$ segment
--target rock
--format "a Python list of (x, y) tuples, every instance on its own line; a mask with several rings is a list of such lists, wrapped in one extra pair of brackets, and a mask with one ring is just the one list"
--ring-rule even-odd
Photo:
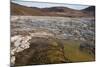
[(29, 48), (30, 43), (28, 41), (32, 38), (30, 36), (26, 36), (24, 37), (20, 35), (15, 35), (17, 36), (13, 36), (11, 39), (11, 44), (12, 42), (11, 47), (11, 61), (12, 59), (11, 64), (14, 65), (15, 61), (15, 53), (23, 51), (25, 49)]
[(15, 62), (15, 56), (11, 56), (11, 65), (14, 66)]

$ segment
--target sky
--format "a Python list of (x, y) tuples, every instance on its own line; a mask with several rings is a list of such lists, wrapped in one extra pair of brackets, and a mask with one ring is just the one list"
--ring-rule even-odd
[(17, 0), (12, 0), (12, 2), (16, 3), (30, 7), (37, 7), (41, 8), (52, 7), (59, 6), (66, 7), (78, 10), (84, 9), (90, 6), (87, 5), (83, 5), (75, 4), (69, 4), (63, 3), (65, 4), (53, 3), (49, 3), (41, 2), (29, 1)]

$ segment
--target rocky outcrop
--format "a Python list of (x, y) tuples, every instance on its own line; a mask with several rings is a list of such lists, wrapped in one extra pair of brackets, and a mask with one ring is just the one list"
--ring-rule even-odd
[(17, 53), (23, 51), (25, 49), (29, 48), (30, 43), (28, 41), (32, 38), (29, 36), (24, 37), (20, 35), (15, 35), (17, 36), (13, 36), (11, 39), (11, 64), (14, 65), (15, 64), (15, 60), (16, 56), (15, 58), (15, 53)]
[(23, 35), (25, 36), (21, 35), (16, 35), (11, 38), (11, 44), (12, 42), (11, 47), (11, 65), (15, 65), (17, 66), (36, 64), (45, 64), (56, 63), (60, 63), (69, 62), (69, 60), (68, 60), (64, 57), (63, 48), (64, 48), (62, 43), (59, 41), (57, 41), (59, 40), (54, 38), (53, 39), (54, 35), (46, 32), (42, 33), (44, 32), (40, 33), (42, 32), (39, 32), (35, 33), (30, 33), (30, 35)]

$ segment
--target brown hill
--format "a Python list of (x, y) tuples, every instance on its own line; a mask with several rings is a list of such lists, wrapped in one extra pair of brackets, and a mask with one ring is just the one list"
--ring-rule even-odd
[(88, 7), (82, 10), (92, 16), (95, 16), (95, 6), (92, 6)]
[(11, 15), (42, 15), (42, 14), (39, 8), (34, 7), (30, 8), (32, 7), (28, 7), (21, 5), (13, 3), (11, 3)]
[(24, 15), (28, 16), (26, 15), (37, 16), (57, 16), (70, 17), (85, 17), (83, 16), (87, 17), (90, 16), (88, 12), (86, 12), (79, 10), (75, 10), (70, 8), (64, 7), (59, 7), (61, 6), (57, 7), (44, 8), (30, 7), (29, 7), (21, 5), (15, 3), (11, 3), (11, 15)]

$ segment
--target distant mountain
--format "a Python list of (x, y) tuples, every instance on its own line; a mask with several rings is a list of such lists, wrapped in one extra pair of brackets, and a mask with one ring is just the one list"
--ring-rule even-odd
[(95, 6), (92, 6), (88, 7), (82, 10), (85, 12), (89, 14), (90, 15), (95, 16)]
[(69, 10), (72, 11), (74, 10), (66, 7), (57, 6), (57, 7), (46, 8), (42, 9), (45, 11), (52, 12), (65, 12)]
[(57, 16), (70, 17), (85, 17), (83, 16), (87, 17), (90, 16), (88, 12), (85, 11), (89, 11), (88, 8), (83, 10), (77, 10), (65, 7), (57, 6), (57, 7), (43, 8), (32, 7), (28, 7), (23, 5), (20, 5), (15, 3), (11, 3), (11, 15), (25, 15), (38, 16)]
[(95, 11), (95, 6), (91, 6), (89, 7), (88, 7), (82, 10), (87, 11)]

